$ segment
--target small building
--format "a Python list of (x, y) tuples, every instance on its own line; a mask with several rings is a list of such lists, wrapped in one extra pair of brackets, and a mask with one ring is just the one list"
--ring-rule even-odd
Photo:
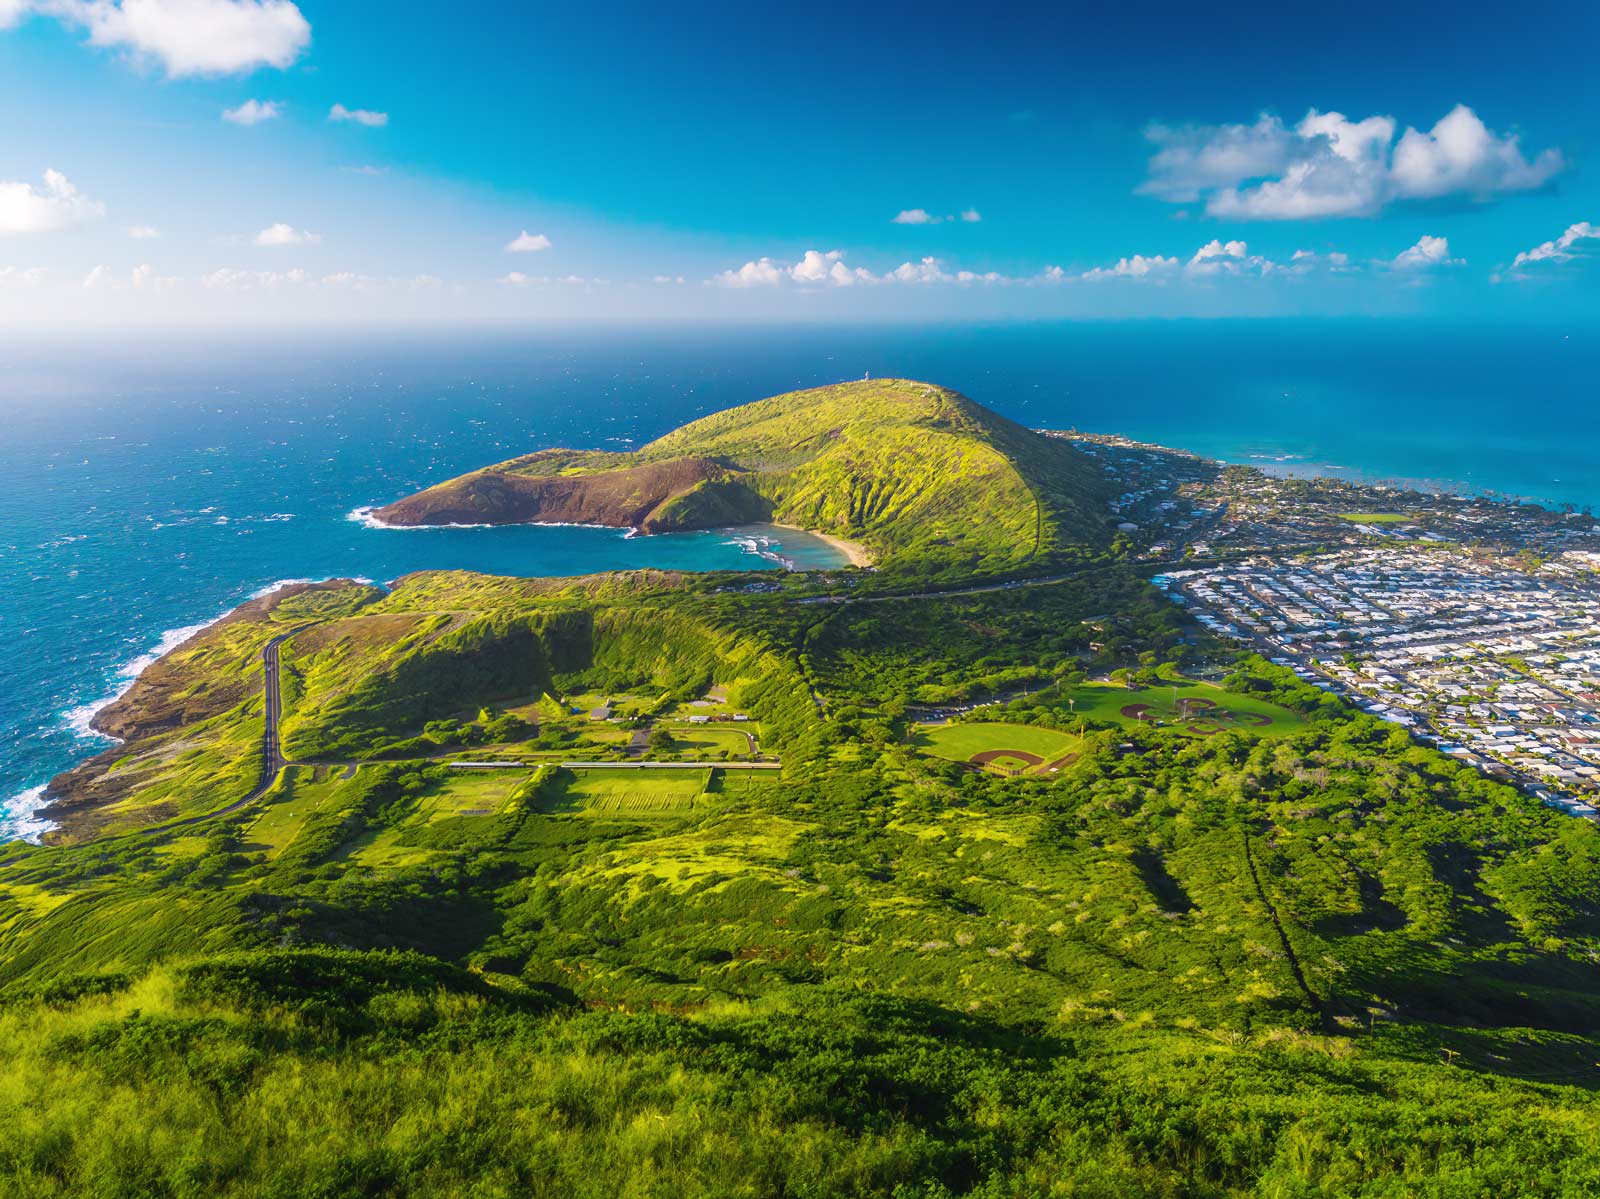
[(591, 710), (588, 717), (592, 721), (607, 721), (611, 719), (613, 715), (613, 707), (608, 703), (599, 706)]

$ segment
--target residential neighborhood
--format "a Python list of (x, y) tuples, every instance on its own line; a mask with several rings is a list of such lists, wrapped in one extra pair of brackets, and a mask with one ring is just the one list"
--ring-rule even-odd
[(1461, 760), (1524, 785), (1552, 806), (1594, 819), (1600, 783), (1600, 584), (1600, 554), (1573, 550), (1530, 569), (1516, 560), (1386, 546), (1347, 550), (1288, 561), (1260, 554), (1214, 568), (1170, 571), (1154, 580), (1213, 632), (1251, 644), (1307, 681), (1346, 695), (1364, 709), (1403, 726)]

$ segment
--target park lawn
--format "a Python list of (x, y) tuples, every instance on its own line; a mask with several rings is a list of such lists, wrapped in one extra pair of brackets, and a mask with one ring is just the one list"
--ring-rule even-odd
[(610, 817), (669, 817), (687, 814), (701, 802), (710, 780), (710, 771), (662, 768), (574, 770), (571, 778), (559, 781), (548, 789), (547, 810), (563, 814)]
[(477, 817), (494, 815), (500, 812), (516, 788), (528, 779), (530, 772), (511, 769), (458, 770), (451, 770), (447, 778), (420, 798), (419, 807), (429, 822), (458, 816)]
[(1371, 524), (1393, 524), (1406, 523), (1416, 518), (1412, 515), (1400, 513), (1341, 513), (1338, 518), (1358, 523)]
[[(1177, 686), (1163, 684), (1137, 689), (1090, 683), (1067, 689), (1063, 698), (1076, 702), (1070, 711), (1087, 719), (1130, 727), (1160, 728), (1190, 736), (1214, 735), (1221, 731), (1233, 731), (1256, 736), (1289, 736), (1307, 728), (1304, 718), (1284, 708), (1253, 697), (1235, 694), (1207, 683), (1191, 682)], [(1204, 726), (1198, 719), (1180, 721), (1174, 705), (1183, 699), (1209, 701), (1242, 719), (1214, 721)], [(1124, 707), (1147, 705), (1153, 718), (1142, 721), (1123, 712)]]
[(341, 783), (342, 769), (327, 771), (324, 779), (318, 781), (319, 767), (291, 766), (286, 768), (278, 786), (266, 796), (267, 804), (244, 831), (248, 847), (264, 849), (268, 859), (274, 858), (298, 836), (310, 816), (320, 809)]
[(970, 722), (923, 727), (914, 742), (926, 753), (952, 761), (969, 762), (977, 755), (1016, 750), (1029, 757), (1007, 757), (988, 764), (1002, 770), (1044, 770), (1060, 759), (1079, 750), (1083, 740), (1072, 734), (1043, 727), (1003, 722)]
[[(725, 725), (714, 726), (704, 725), (681, 726), (676, 724), (665, 725), (677, 743), (676, 749), (685, 753), (726, 751), (745, 758), (749, 753), (749, 744), (742, 729)], [(748, 731), (755, 732), (753, 727)]]

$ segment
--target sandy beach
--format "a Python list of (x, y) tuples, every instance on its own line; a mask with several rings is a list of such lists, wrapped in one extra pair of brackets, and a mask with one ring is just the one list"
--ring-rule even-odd
[(847, 540), (797, 525), (774, 522), (774, 527), (794, 530), (807, 533), (826, 543), (844, 555), (850, 565), (863, 568), (871, 568), (874, 561), (869, 550), (859, 543)]

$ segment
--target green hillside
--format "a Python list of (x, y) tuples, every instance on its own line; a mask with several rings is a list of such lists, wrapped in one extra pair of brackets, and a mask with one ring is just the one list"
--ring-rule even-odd
[(864, 543), (886, 564), (913, 558), (964, 569), (998, 570), (1049, 558), (1076, 547), (1106, 542), (1105, 488), (1098, 469), (1065, 443), (1038, 435), (943, 387), (891, 378), (843, 384), (774, 397), (702, 418), (630, 454), (553, 450), (515, 459), (437, 486), (378, 511), (379, 518), (401, 524), (576, 520), (634, 526), (657, 532), (763, 521), (791, 524)]
[[(821, 606), (678, 574), (521, 581), (439, 571), (405, 578), (388, 593), (351, 583), (271, 597), (191, 642), (124, 704), (131, 741), (85, 770), (109, 788), (99, 809), (91, 787), (57, 844), (0, 848), (0, 1195), (453, 1195), (1334, 1196), (1582, 1195), (1600, 1185), (1599, 829), (1550, 811), (1269, 665), (1215, 643), (1132, 572), (1114, 566), (1036, 588)], [(1164, 681), (1096, 706), (1087, 680), (1126, 666), (1148, 679), (1234, 663), (1210, 694), (1231, 710), (1284, 714), (1203, 737), (1122, 717), (1122, 706), (1168, 702)], [(260, 702), (221, 687), (285, 628), (283, 695), (288, 768), (259, 802), (206, 820), (249, 788)], [(630, 726), (589, 718), (605, 699), (627, 720), (676, 731), (651, 752), (668, 762), (722, 752), (721, 765), (618, 771), (581, 763), (626, 761)], [(734, 711), (780, 770), (748, 770), (726, 740), (694, 747), (689, 715)], [(916, 721), (918, 698), (994, 702), (934, 735)], [(1054, 755), (1040, 771), (989, 770), (967, 758), (997, 748)], [(519, 762), (490, 772), (451, 769), (461, 758)]]
[[(1066, 558), (1100, 511), (1075, 455), (939, 389), (888, 380), (780, 397), (699, 421), (631, 455), (548, 452), (481, 474), (450, 503), (557, 480), (572, 504), (645, 506), (679, 522), (736, 509), (867, 540), (893, 570), (941, 575), (918, 587), (861, 587), (858, 577), (636, 572), (551, 580), (426, 571), (380, 587), (348, 580), (293, 586), (252, 601), (161, 659), (100, 719), (124, 741), (52, 782), (48, 843), (0, 845), (0, 1196), (715, 1196), (919, 1199), (1578, 1196), (1600, 1192), (1600, 826), (1558, 813), (1198, 627), (1125, 560), (1083, 553), (1069, 570), (983, 583), (983, 571)], [(277, 643), (282, 769), (258, 792), (266, 720), (262, 649)]]

